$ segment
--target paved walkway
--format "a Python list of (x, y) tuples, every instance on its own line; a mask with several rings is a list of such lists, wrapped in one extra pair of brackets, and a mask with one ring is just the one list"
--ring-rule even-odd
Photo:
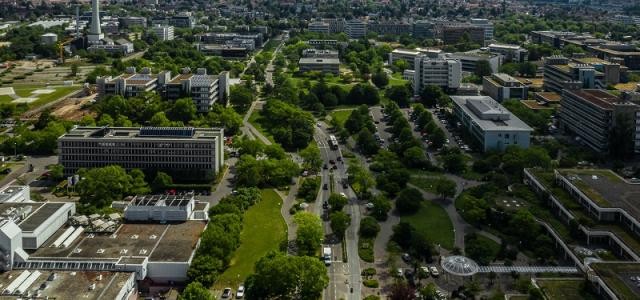
[(549, 266), (480, 266), (478, 273), (509, 273), (513, 272), (520, 273), (578, 273), (578, 269), (575, 267)]
[(296, 238), (296, 226), (294, 222), (293, 217), (289, 212), (289, 210), (295, 201), (299, 186), (300, 181), (299, 178), (296, 178), (296, 184), (292, 186), (287, 195), (286, 196), (283, 192), (276, 189), (276, 193), (278, 193), (283, 200), (283, 203), (281, 207), (281, 213), (287, 225), (288, 239), (290, 242)]

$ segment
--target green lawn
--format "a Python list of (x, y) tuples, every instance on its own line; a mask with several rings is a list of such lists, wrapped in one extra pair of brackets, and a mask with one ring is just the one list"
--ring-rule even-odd
[(581, 283), (585, 281), (581, 279), (567, 279), (565, 280), (538, 280), (537, 282), (540, 287), (547, 297), (551, 300), (571, 300), (594, 299), (598, 299), (594, 294), (588, 293), (580, 288)]
[(347, 110), (340, 110), (332, 111), (330, 114), (331, 118), (336, 120), (342, 127), (350, 115), (353, 109), (349, 109)]
[(454, 240), (453, 225), (446, 212), (441, 206), (430, 201), (423, 201), (421, 209), (413, 215), (401, 217), (401, 221), (410, 223), (418, 232), (425, 236), (427, 240), (431, 241), (436, 244), (440, 244), (443, 248), (452, 249), (454, 245)]
[(403, 79), (401, 73), (395, 73), (390, 76), (389, 77), (389, 86), (393, 86), (404, 85), (408, 83), (408, 81)]
[(261, 192), (262, 197), (261, 201), (252, 206), (244, 215), (243, 228), (241, 235), (241, 245), (235, 252), (231, 260), (230, 266), (218, 279), (213, 289), (220, 289), (227, 287), (237, 288), (253, 271), (255, 263), (268, 252), (279, 248), (280, 243), (287, 238), (287, 226), (280, 212), (282, 200), (278, 194), (272, 189), (266, 189)]
[(11, 96), (5, 95), (0, 95), (0, 103), (6, 102), (10, 102), (13, 101), (13, 98), (9, 97)]
[[(73, 92), (81, 89), (81, 86), (69, 86), (51, 87), (39, 86), (26, 85), (22, 86), (13, 86), (15, 93), (20, 97), (29, 97), (38, 98), (38, 100), (28, 104), (28, 108), (32, 108), (41, 106), (65, 96)], [(49, 94), (39, 94), (41, 95), (32, 94), (33, 91), (40, 89), (49, 89), (48, 88), (56, 90)], [(10, 102), (14, 100), (14, 99), (7, 95), (0, 95), (0, 102)]]
[(434, 193), (432, 194), (437, 194), (436, 190), (435, 189), (435, 185), (434, 185), (436, 181), (437, 180), (441, 178), (446, 178), (442, 175), (438, 174), (434, 174), (434, 176), (411, 176), (409, 182), (414, 185), (427, 192)]

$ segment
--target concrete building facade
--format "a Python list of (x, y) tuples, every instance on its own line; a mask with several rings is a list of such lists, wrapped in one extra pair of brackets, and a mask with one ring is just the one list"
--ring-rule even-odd
[(526, 100), (528, 97), (528, 87), (517, 79), (505, 73), (495, 73), (490, 76), (483, 77), (483, 92), (494, 99), (499, 102), (510, 99)]
[(64, 166), (64, 173), (68, 175), (75, 174), (79, 169), (119, 165), (128, 170), (136, 168), (151, 171), (163, 171), (185, 179), (210, 180), (219, 172), (224, 163), (224, 129), (180, 127), (144, 127), (140, 128), (126, 127), (76, 127), (58, 139), (59, 163)]
[(478, 143), (483, 151), (495, 150), (504, 151), (507, 147), (512, 145), (523, 148), (528, 148), (530, 143), (530, 135), (533, 129), (514, 115), (492, 98), (487, 96), (451, 96), (454, 106), (453, 113), (462, 125), (463, 129), (473, 137)]
[(460, 87), (462, 76), (462, 70), (460, 60), (446, 58), (442, 57), (438, 58), (430, 58), (425, 55), (421, 55), (416, 58), (414, 64), (415, 68), (413, 84), (414, 90), (414, 94), (419, 94), (424, 87), (428, 85), (433, 85), (441, 87), (445, 89), (456, 89)]

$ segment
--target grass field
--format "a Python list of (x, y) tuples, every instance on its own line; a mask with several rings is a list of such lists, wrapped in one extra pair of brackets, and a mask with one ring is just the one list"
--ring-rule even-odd
[(582, 279), (568, 279), (564, 280), (538, 280), (537, 282), (547, 297), (551, 300), (581, 300), (598, 299), (595, 295), (587, 293), (587, 292), (579, 288), (581, 283), (585, 281)]
[(389, 86), (393, 86), (404, 85), (408, 83), (408, 81), (403, 79), (402, 76), (403, 75), (399, 73), (395, 73), (390, 76), (389, 77)]
[(423, 201), (422, 206), (418, 212), (412, 215), (402, 217), (401, 221), (410, 223), (418, 232), (425, 236), (426, 239), (436, 244), (440, 244), (443, 248), (452, 249), (454, 245), (454, 240), (453, 225), (446, 212), (442, 207), (437, 204), (430, 201)]
[(427, 192), (434, 193), (432, 194), (437, 194), (436, 190), (435, 189), (435, 184), (436, 180), (440, 178), (444, 178), (444, 176), (439, 174), (437, 174), (433, 176), (411, 176), (409, 182), (414, 185)]
[[(41, 106), (65, 96), (73, 92), (82, 88), (79, 86), (69, 86), (51, 87), (39, 86), (25, 85), (23, 86), (13, 86), (16, 94), (20, 97), (26, 97), (37, 98), (37, 100), (28, 104), (28, 108), (33, 108)], [(55, 89), (55, 91), (49, 94), (39, 94), (41, 95), (32, 94), (32, 92), (39, 89)], [(5, 102), (10, 102), (14, 99), (6, 95), (0, 95), (0, 103)]]
[(267, 253), (270, 251), (278, 249), (281, 242), (287, 238), (287, 229), (286, 224), (280, 212), (282, 200), (278, 194), (272, 189), (266, 189), (261, 191), (262, 200), (247, 210), (244, 216), (243, 229), (241, 236), (241, 244), (234, 254), (229, 267), (219, 278), (213, 288), (217, 290), (230, 287), (235, 290), (253, 271), (255, 263)]
[(331, 118), (336, 120), (342, 127), (350, 115), (353, 109), (349, 109), (347, 110), (340, 110), (332, 111), (330, 114)]

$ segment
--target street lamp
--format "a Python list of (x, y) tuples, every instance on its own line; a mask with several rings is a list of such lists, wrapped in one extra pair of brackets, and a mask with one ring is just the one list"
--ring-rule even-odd
[(14, 142), (14, 158), (17, 159), (17, 142)]

